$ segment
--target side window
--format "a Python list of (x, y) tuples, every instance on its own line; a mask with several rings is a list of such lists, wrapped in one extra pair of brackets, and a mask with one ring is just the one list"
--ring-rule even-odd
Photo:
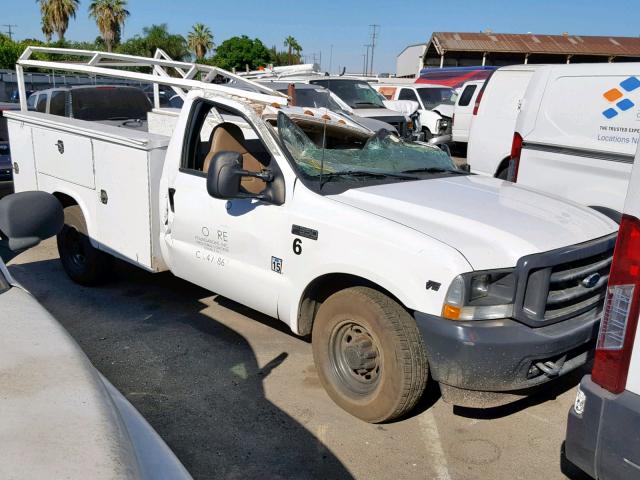
[(35, 110), (36, 101), (38, 96), (37, 94), (33, 94), (29, 96), (27, 100), (27, 108), (32, 111)]
[(460, 106), (468, 106), (470, 103), (475, 91), (477, 87), (477, 85), (468, 85), (464, 90), (461, 95), (458, 104)]
[(66, 92), (62, 91), (56, 91), (52, 93), (49, 107), (50, 111), (49, 113), (53, 115), (66, 116), (65, 107)]
[[(183, 151), (182, 170), (188, 173), (204, 176), (208, 173), (212, 161), (215, 155), (220, 152), (236, 152), (242, 155), (243, 167), (247, 171), (260, 172), (271, 163), (272, 157), (249, 123), (239, 113), (222, 106), (217, 106), (205, 101), (201, 101), (193, 105), (192, 116), (186, 135), (186, 143)], [(241, 181), (242, 188), (251, 193), (260, 193), (266, 186), (265, 182), (257, 178), (245, 177)]]
[(398, 99), (401, 100), (410, 100), (415, 101), (419, 103), (416, 93), (412, 90), (411, 89), (403, 88), (400, 92)]
[(36, 106), (36, 111), (44, 113), (46, 113), (47, 94), (41, 94), (38, 96), (38, 100)]

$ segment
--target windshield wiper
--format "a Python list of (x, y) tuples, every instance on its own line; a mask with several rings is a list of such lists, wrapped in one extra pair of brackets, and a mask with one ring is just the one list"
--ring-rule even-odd
[(323, 173), (321, 177), (322, 179), (320, 189), (327, 182), (334, 178), (347, 177), (362, 177), (385, 178), (391, 177), (394, 178), (399, 178), (405, 180), (416, 180), (419, 178), (405, 174), (408, 172), (395, 173), (397, 172), (377, 172), (361, 170), (348, 170), (344, 171)]
[(354, 102), (355, 105), (371, 105), (378, 108), (385, 108), (379, 104), (374, 103), (372, 102), (360, 101), (358, 102)]
[(402, 173), (410, 174), (411, 173), (450, 173), (459, 175), (464, 174), (465, 176), (468, 172), (461, 170), (456, 170), (437, 167), (426, 167), (428, 168), (423, 168), (406, 170), (401, 172)]

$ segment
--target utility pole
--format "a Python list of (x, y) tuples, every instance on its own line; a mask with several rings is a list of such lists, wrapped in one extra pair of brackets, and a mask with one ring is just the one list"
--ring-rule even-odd
[(12, 28), (14, 27), (18, 27), (18, 25), (14, 24), (3, 24), (2, 26), (7, 28), (7, 35), (8, 35), (10, 40), (12, 40), (13, 31)]
[(362, 54), (363, 62), (362, 75), (365, 76), (365, 71), (367, 63), (365, 63), (369, 60), (366, 60), (367, 58), (365, 54)]
[(329, 68), (328, 70), (329, 72), (329, 74), (331, 74), (332, 64), (332, 60), (333, 44), (331, 44), (330, 47)]
[(369, 50), (371, 46), (370, 44), (367, 44), (363, 46), (366, 48), (366, 58), (365, 67), (363, 70), (363, 76), (364, 76), (368, 75), (369, 65)]
[(371, 61), (370, 74), (373, 74), (374, 60), (374, 50), (376, 45), (376, 41), (380, 27), (380, 25), (376, 24), (371, 24), (373, 25), (369, 25), (369, 26), (371, 30)]

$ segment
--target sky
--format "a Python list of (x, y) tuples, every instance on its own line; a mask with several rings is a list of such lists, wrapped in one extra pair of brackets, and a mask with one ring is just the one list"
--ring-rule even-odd
[[(395, 73), (395, 59), (405, 46), (428, 41), (433, 31), (460, 31), (477, 32), (489, 29), (497, 33), (518, 33), (594, 35), (640, 36), (640, 26), (633, 19), (640, 18), (640, 0), (618, 0), (614, 3), (591, 0), (484, 0), (433, 1), (429, 0), (340, 0), (273, 0), (269, 1), (251, 0), (232, 1), (202, 0), (128, 0), (128, 9), (131, 13), (124, 30), (125, 39), (141, 32), (143, 27), (153, 24), (167, 23), (171, 32), (186, 35), (195, 22), (205, 23), (212, 31), (217, 44), (230, 37), (243, 34), (259, 38), (269, 47), (283, 48), (284, 37), (293, 35), (302, 46), (307, 61), (321, 62), (322, 69), (334, 72), (345, 66), (349, 72), (362, 72), (364, 45), (370, 43), (370, 24), (380, 25), (374, 55), (374, 71)], [(0, 31), (7, 32), (6, 24), (13, 24), (14, 38), (42, 38), (39, 10), (35, 0), (0, 0)], [(98, 34), (95, 22), (88, 18), (87, 10), (91, 0), (80, 0), (80, 8), (76, 20), (71, 21), (66, 37), (71, 40), (93, 40)]]

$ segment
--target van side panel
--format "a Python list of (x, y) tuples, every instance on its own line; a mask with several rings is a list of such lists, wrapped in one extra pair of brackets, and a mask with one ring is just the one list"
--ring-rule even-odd
[(510, 70), (497, 70), (489, 80), (482, 98), (478, 114), (472, 121), (468, 149), (468, 162), (473, 172), (487, 175), (494, 176), (502, 160), (509, 156), (517, 117), (521, 100), (534, 70)]
[(622, 211), (631, 165), (640, 134), (640, 64), (605, 64), (601, 65), (578, 65), (546, 67), (548, 73), (538, 72), (527, 90), (525, 104), (517, 125), (517, 131), (523, 135), (523, 146), (518, 175), (518, 183), (546, 191), (585, 205), (600, 205)]

